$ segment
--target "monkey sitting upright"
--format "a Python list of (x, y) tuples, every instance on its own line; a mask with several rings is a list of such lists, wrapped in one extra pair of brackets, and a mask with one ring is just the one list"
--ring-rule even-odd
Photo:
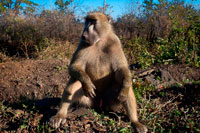
[[(57, 114), (50, 119), (50, 125), (55, 128), (59, 127), (61, 123), (65, 123), (68, 110), (71, 105), (76, 102), (80, 102), (90, 107), (96, 106), (94, 105), (98, 103), (94, 102), (98, 99), (108, 99), (112, 102), (117, 100), (119, 102), (114, 104), (123, 105), (131, 121), (135, 126), (138, 132), (143, 133), (147, 132), (147, 128), (142, 124), (138, 120), (136, 99), (132, 89), (132, 82), (130, 70), (129, 70), (127, 61), (123, 52), (120, 40), (119, 39), (114, 32), (110, 23), (109, 17), (101, 13), (97, 12), (92, 12), (94, 13), (89, 13), (85, 19), (85, 26), (82, 35), (80, 43), (72, 58), (69, 68), (69, 73), (71, 77), (69, 82), (63, 93), (61, 102), (61, 106)], [(113, 93), (113, 96), (106, 95)], [(105, 103), (107, 101), (102, 101)]]

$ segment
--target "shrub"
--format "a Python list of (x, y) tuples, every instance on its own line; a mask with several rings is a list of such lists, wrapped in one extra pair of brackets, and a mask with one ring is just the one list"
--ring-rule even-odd
[(149, 0), (147, 0), (142, 4), (143, 10), (139, 15), (135, 15), (133, 11), (120, 17), (114, 24), (116, 32), (122, 41), (128, 59), (131, 64), (139, 64), (139, 66), (144, 68), (156, 63), (181, 63), (194, 65), (199, 67), (200, 63), (200, 46), (199, 48), (200, 40), (200, 12), (192, 7), (184, 4), (184, 2), (180, 2), (174, 1), (174, 3), (166, 1), (160, 1), (156, 4)]
[(79, 39), (82, 28), (82, 24), (78, 23), (75, 18), (73, 14), (69, 13), (70, 14), (63, 13), (56, 11), (47, 11), (47, 10), (42, 12), (42, 13), (38, 15), (34, 15), (24, 16), (23, 14), (19, 15), (17, 15), (11, 12), (8, 14), (2, 14), (0, 17), (0, 52), (2, 52), (10, 56), (13, 56), (31, 58), (36, 57), (38, 52), (42, 50), (47, 47), (48, 44), (46, 40), (50, 39), (61, 40), (66, 41), (67, 40), (73, 43), (77, 43)]

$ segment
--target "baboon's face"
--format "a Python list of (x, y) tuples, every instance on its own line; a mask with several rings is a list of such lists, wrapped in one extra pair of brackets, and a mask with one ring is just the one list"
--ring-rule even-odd
[(96, 26), (97, 20), (93, 19), (86, 19), (84, 30), (82, 36), (82, 41), (88, 45), (92, 45), (98, 42), (100, 38), (98, 34)]
[(110, 26), (111, 28), (109, 21), (109, 20), (107, 16), (101, 13), (92, 13), (90, 14), (86, 17), (85, 22), (84, 30), (82, 34), (82, 39), (81, 37), (82, 42), (83, 42), (90, 46), (91, 45), (93, 45), (97, 43), (102, 37), (106, 35), (109, 30), (110, 32)]

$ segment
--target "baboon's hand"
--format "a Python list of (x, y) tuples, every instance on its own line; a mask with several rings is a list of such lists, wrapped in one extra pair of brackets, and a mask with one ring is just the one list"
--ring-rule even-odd
[(94, 91), (96, 88), (94, 84), (92, 83), (88, 85), (83, 85), (83, 89), (86, 96), (89, 97), (94, 98), (96, 95)]
[(59, 126), (60, 128), (60, 124), (64, 124), (66, 122), (66, 118), (59, 117), (61, 116), (57, 114), (57, 115), (51, 117), (49, 123), (48, 123), (52, 128), (56, 128), (56, 130)]

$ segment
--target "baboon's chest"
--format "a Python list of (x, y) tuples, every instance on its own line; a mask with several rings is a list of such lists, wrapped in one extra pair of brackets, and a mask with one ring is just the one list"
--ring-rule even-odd
[(104, 56), (100, 56), (102, 57), (98, 57), (91, 59), (93, 60), (89, 60), (86, 66), (86, 71), (87, 73), (93, 81), (100, 80), (98, 79), (106, 78), (106, 76), (107, 76), (112, 72), (111, 69), (111, 64), (108, 57)]

